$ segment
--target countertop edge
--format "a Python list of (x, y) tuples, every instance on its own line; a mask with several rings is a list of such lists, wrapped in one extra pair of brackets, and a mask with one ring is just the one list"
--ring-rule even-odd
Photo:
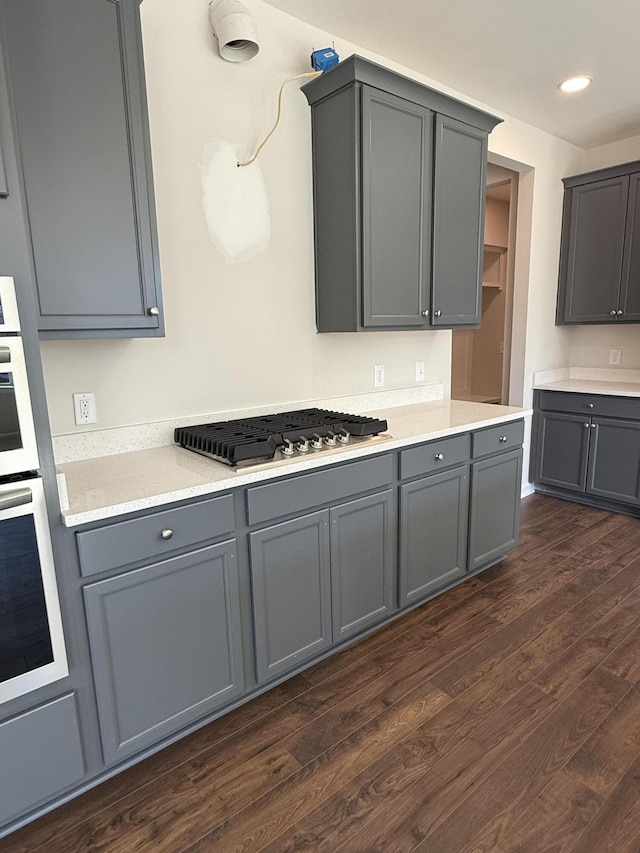
[[(112, 519), (147, 509), (152, 509), (193, 498), (216, 494), (251, 484), (264, 482), (307, 472), (401, 448), (529, 417), (533, 414), (531, 409), (519, 409), (509, 413), (501, 413), (492, 418), (470, 421), (445, 428), (398, 438), (391, 437), (358, 447), (346, 447), (337, 454), (317, 455), (310, 459), (302, 459), (291, 462), (268, 463), (262, 468), (243, 469), (236, 471), (229, 469), (228, 476), (210, 482), (152, 495), (116, 504), (107, 505), (81, 511), (73, 511), (72, 504), (66, 509), (62, 509), (61, 515), (64, 526), (74, 528), (90, 523)], [(60, 464), (58, 470), (64, 479), (65, 467), (82, 465), (82, 462)], [(133, 451), (121, 457), (133, 455), (145, 451)], [(211, 463), (220, 467), (220, 463)], [(184, 453), (192, 453), (185, 449)]]

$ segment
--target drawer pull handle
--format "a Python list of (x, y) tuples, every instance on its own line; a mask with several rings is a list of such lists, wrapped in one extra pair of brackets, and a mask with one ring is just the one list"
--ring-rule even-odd
[(499, 441), (502, 443), (506, 443), (508, 439), (509, 438), (505, 435), (499, 437)]
[(167, 528), (162, 530), (161, 535), (162, 539), (166, 541), (171, 540), (174, 534), (173, 530)]
[(592, 409), (594, 408), (594, 403), (591, 402), (587, 404), (587, 408)]
[(435, 454), (435, 460), (438, 461), (443, 461), (444, 459), (444, 454), (442, 453), (439, 453)]

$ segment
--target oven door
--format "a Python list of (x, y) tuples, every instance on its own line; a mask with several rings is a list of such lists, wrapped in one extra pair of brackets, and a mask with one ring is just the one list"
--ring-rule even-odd
[(37, 469), (39, 464), (34, 425), (27, 379), (22, 342), (20, 337), (0, 337), (0, 477)]
[(66, 676), (68, 671), (43, 488), (40, 477), (23, 481), (0, 485), (0, 703), (22, 695)]
[(14, 282), (13, 278), (6, 276), (0, 276), (0, 335), (9, 332), (19, 332), (20, 330)]

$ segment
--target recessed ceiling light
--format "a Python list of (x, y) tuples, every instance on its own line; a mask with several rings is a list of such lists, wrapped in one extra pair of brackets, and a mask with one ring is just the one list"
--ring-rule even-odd
[(562, 92), (571, 93), (578, 92), (584, 89), (590, 85), (592, 81), (591, 77), (587, 75), (576, 75), (565, 80), (558, 85), (558, 87)]

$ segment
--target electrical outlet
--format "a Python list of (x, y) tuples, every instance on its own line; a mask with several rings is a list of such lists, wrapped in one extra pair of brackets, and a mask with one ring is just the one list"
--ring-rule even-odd
[(609, 365), (621, 365), (622, 349), (615, 348), (610, 350), (609, 359)]
[(374, 387), (383, 387), (385, 383), (385, 365), (374, 365)]
[(415, 382), (423, 382), (425, 379), (425, 361), (416, 361), (415, 366)]
[(95, 394), (88, 392), (83, 393), (74, 393), (73, 396), (75, 420), (76, 425), (85, 425), (97, 422), (97, 416)]

